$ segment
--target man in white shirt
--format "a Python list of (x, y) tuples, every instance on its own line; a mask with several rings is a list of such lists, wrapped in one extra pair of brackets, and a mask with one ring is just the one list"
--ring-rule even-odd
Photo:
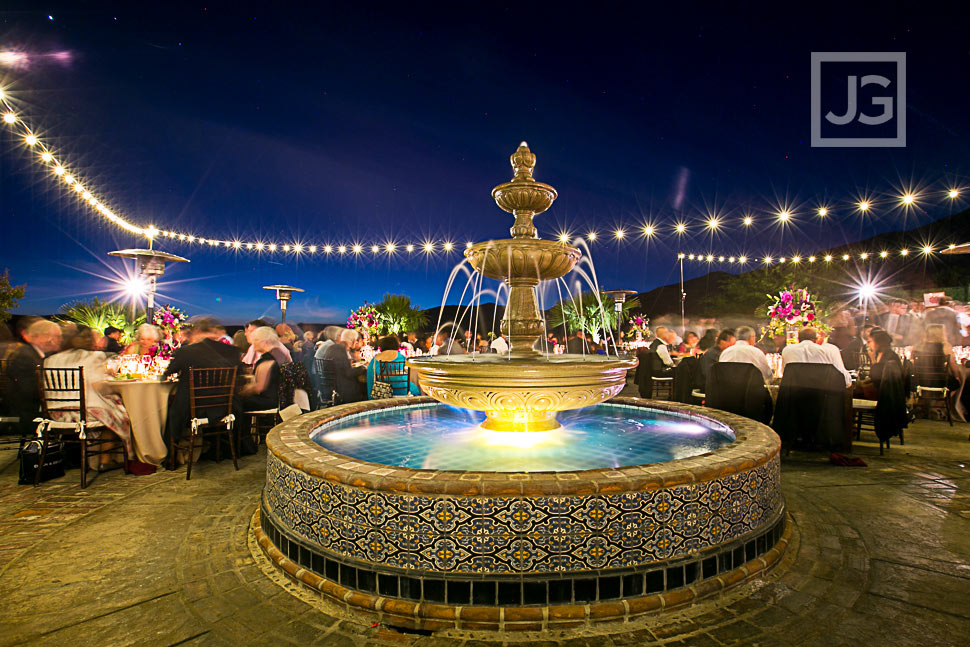
[(660, 358), (663, 364), (671, 369), (674, 365), (668, 345), (673, 344), (676, 337), (676, 332), (660, 325), (656, 330), (656, 339), (651, 343), (650, 348), (655, 351)]
[(720, 354), (719, 362), (749, 363), (755, 366), (761, 373), (767, 384), (773, 376), (772, 371), (763, 352), (755, 346), (756, 342), (756, 334), (753, 328), (743, 325), (736, 330), (737, 343), (724, 349)]
[(503, 333), (498, 336), (491, 342), (490, 347), (492, 350), (501, 355), (508, 354), (509, 350), (509, 346)]
[(844, 376), (846, 387), (850, 387), (853, 381), (851, 376), (844, 366), (841, 354), (834, 345), (825, 343), (818, 343), (819, 336), (817, 331), (813, 328), (806, 327), (799, 330), (798, 335), (799, 343), (785, 347), (782, 352), (782, 365), (783, 369), (790, 363), (814, 363), (831, 364)]

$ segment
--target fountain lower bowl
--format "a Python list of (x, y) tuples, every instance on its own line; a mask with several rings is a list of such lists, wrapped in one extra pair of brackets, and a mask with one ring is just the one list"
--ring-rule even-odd
[(730, 427), (736, 440), (722, 448), (687, 458), (639, 465), (608, 465), (591, 470), (522, 472), (415, 469), (358, 460), (321, 447), (310, 437), (320, 426), (385, 410), (435, 406), (430, 398), (401, 398), (336, 406), (301, 416), (276, 426), (267, 438), (267, 478), (254, 528), (257, 543), (275, 565), (303, 585), (374, 623), (425, 630), (548, 631), (580, 627), (603, 621), (627, 621), (636, 616), (674, 609), (756, 577), (779, 561), (791, 535), (780, 490), (779, 438), (769, 428), (752, 420), (705, 408), (617, 397), (608, 405), (628, 409), (631, 417), (665, 411), (704, 425)]
[(534, 432), (559, 428), (555, 415), (560, 411), (582, 408), (601, 403), (617, 395), (626, 384), (626, 373), (637, 366), (636, 358), (622, 358), (594, 355), (558, 355), (530, 358), (511, 358), (494, 354), (467, 354), (410, 358), (407, 363), (416, 374), (423, 393), (447, 405), (486, 412), (487, 419), (481, 426), (491, 430)]

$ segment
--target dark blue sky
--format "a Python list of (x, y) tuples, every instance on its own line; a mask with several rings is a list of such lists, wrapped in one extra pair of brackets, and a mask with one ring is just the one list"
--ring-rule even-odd
[[(511, 217), (495, 207), (488, 192), (511, 175), (507, 157), (524, 138), (538, 157), (537, 178), (558, 188), (560, 199), (536, 221), (543, 236), (597, 229), (603, 234), (649, 220), (664, 234), (652, 243), (599, 241), (591, 249), (602, 285), (644, 290), (673, 280), (677, 250), (769, 253), (814, 249), (942, 217), (966, 203), (936, 204), (944, 185), (968, 186), (969, 120), (962, 91), (970, 81), (970, 55), (966, 43), (967, 9), (928, 4), (862, 10), (806, 4), (800, 11), (713, 5), (678, 14), (644, 4), (551, 5), (531, 8), (477, 5), (278, 8), (268, 2), (253, 10), (194, 7), (138, 9), (94, 3), (30, 5), (0, 11), (0, 50), (26, 53), (26, 63), (0, 66), (0, 77), (23, 115), (118, 213), (137, 223), (213, 237), (312, 242), (463, 241), (506, 236)], [(231, 322), (277, 311), (263, 285), (285, 281), (308, 289), (291, 303), (293, 319), (342, 320), (353, 306), (389, 291), (407, 293), (422, 307), (436, 306), (457, 253), (427, 261), (398, 256), (355, 262), (217, 251), (167, 241), (158, 246), (191, 258), (191, 264), (170, 269), (161, 290), (192, 313), (212, 312)], [(30, 287), (21, 312), (51, 312), (74, 297), (107, 291), (106, 277), (123, 270), (105, 252), (139, 242), (110, 226), (39, 167), (6, 127), (0, 136), (0, 265)], [(810, 57), (812, 51), (904, 51), (908, 53), (907, 148), (885, 149), (809, 147)], [(877, 194), (912, 182), (935, 194), (924, 210), (902, 213)], [(786, 200), (793, 208), (794, 226), (783, 232), (766, 214)], [(874, 210), (863, 222), (850, 208), (853, 196), (876, 191)], [(729, 224), (713, 242), (701, 229), (711, 207)], [(811, 214), (819, 200), (833, 206), (833, 218), (822, 227)], [(691, 225), (695, 235), (683, 246), (671, 232), (678, 219)], [(758, 219), (747, 234), (738, 224), (744, 210)], [(685, 179), (682, 204), (677, 202), (679, 178)]]

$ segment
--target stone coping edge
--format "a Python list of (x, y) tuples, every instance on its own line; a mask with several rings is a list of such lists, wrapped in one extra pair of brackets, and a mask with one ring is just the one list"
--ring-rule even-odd
[(584, 627), (603, 622), (628, 622), (640, 616), (686, 607), (697, 601), (734, 587), (764, 573), (779, 562), (792, 538), (795, 524), (789, 514), (785, 512), (785, 528), (777, 543), (763, 555), (733, 570), (676, 590), (634, 598), (577, 605), (561, 605), (546, 607), (497, 607), (471, 606), (459, 607), (387, 598), (348, 589), (303, 568), (281, 553), (262, 530), (259, 522), (260, 512), (258, 508), (251, 523), (255, 539), (267, 558), (293, 580), (343, 606), (350, 612), (364, 615), (384, 625), (431, 631), (451, 629), (494, 631), (542, 631)]
[(736, 440), (729, 445), (697, 456), (653, 464), (563, 472), (492, 472), (435, 470), (406, 468), (362, 461), (327, 450), (311, 440), (310, 435), (317, 427), (343, 417), (378, 410), (437, 403), (430, 397), (400, 397), (342, 405), (308, 413), (274, 427), (266, 439), (268, 451), (286, 464), (318, 478), (374, 491), (431, 495), (474, 496), (554, 496), (606, 494), (655, 490), (693, 482), (704, 482), (753, 469), (773, 459), (780, 451), (781, 441), (771, 428), (756, 421), (726, 412), (693, 405), (627, 397), (611, 399), (608, 403), (682, 414), (699, 421), (725, 424), (733, 430)]

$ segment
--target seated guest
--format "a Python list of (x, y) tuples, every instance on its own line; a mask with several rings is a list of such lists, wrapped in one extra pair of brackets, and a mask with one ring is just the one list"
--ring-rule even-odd
[[(367, 365), (367, 377), (366, 392), (370, 398), (375, 379), (380, 373), (382, 368), (389, 363), (395, 363), (401, 367), (407, 358), (399, 351), (399, 343), (397, 338), (392, 335), (382, 338), (378, 343), (378, 352)], [(394, 376), (388, 380), (392, 388), (394, 396), (415, 395), (420, 395), (420, 391), (415, 383), (407, 381), (407, 376)]]
[(162, 338), (161, 330), (157, 327), (147, 323), (139, 326), (136, 330), (135, 341), (125, 349), (124, 354), (147, 355), (158, 345)]
[(688, 331), (685, 336), (684, 343), (684, 350), (685, 354), (696, 355), (699, 341), (698, 335), (692, 331)]
[(251, 335), (254, 330), (260, 327), (268, 326), (267, 322), (261, 319), (256, 319), (247, 323), (244, 329), (246, 340), (250, 345), (246, 353), (243, 358), (243, 363), (249, 366), (253, 366), (259, 358), (259, 354), (251, 345)]
[(656, 336), (648, 348), (657, 353), (663, 365), (668, 369), (672, 369), (674, 365), (671, 355), (671, 345), (676, 341), (676, 332), (663, 326), (658, 326), (655, 332)]
[(869, 379), (877, 392), (877, 404), (874, 414), (874, 427), (881, 444), (893, 436), (900, 436), (903, 430), (908, 424), (904, 374), (901, 360), (891, 347), (895, 339), (883, 330), (875, 330), (870, 336), (868, 346), (871, 362), (871, 368)]
[(509, 347), (505, 333), (501, 333), (493, 339), (490, 345), (490, 349), (494, 352), (501, 355), (507, 354), (509, 351)]
[[(84, 368), (85, 407), (88, 422), (100, 421), (106, 428), (109, 435), (117, 436), (124, 444), (130, 457), (134, 456), (131, 441), (131, 430), (128, 415), (119, 396), (104, 390), (105, 382), (105, 368), (107, 357), (105, 353), (95, 350), (96, 340), (100, 338), (100, 334), (85, 326), (80, 326), (71, 339), (70, 348), (51, 355), (43, 360), (43, 367), (48, 368)], [(100, 464), (92, 464), (88, 466), (103, 471), (121, 466), (120, 446), (114, 445), (120, 449), (115, 461), (110, 454), (103, 454), (91, 460), (100, 459)], [(77, 422), (77, 412), (56, 413), (59, 403), (52, 402), (48, 404), (53, 419), (64, 422)], [(87, 436), (96, 438), (103, 431), (97, 429), (88, 431)], [(70, 403), (60, 403), (62, 408)]]
[(275, 326), (275, 331), (281, 343), (289, 352), (291, 356), (294, 352), (294, 344), (297, 338), (297, 336), (289, 325), (284, 323), (280, 323)]
[(185, 329), (186, 332), (182, 346), (176, 349), (169, 365), (165, 370), (164, 377), (178, 375), (178, 382), (169, 405), (166, 427), (166, 445), (173, 438), (177, 441), (187, 438), (190, 432), (189, 425), (191, 416), (190, 399), (190, 369), (217, 368), (240, 366), (240, 353), (235, 347), (216, 341), (218, 334), (214, 320), (206, 317), (194, 319)]
[(367, 399), (365, 391), (365, 385), (359, 378), (365, 374), (365, 366), (353, 367), (350, 352), (359, 339), (359, 335), (354, 329), (343, 329), (337, 341), (326, 349), (323, 359), (330, 369), (334, 371), (333, 378), (334, 387), (341, 403), (357, 402)]
[(258, 328), (251, 333), (250, 338), (254, 347), (260, 355), (254, 367), (254, 380), (240, 389), (241, 404), (244, 411), (262, 410), (276, 408), (279, 404), (280, 367), (287, 362), (282, 344), (274, 329), (267, 326)]
[(705, 352), (717, 343), (717, 339), (718, 331), (714, 329), (707, 329), (702, 337), (701, 337), (696, 346), (700, 353)]
[(30, 434), (35, 428), (33, 421), (40, 413), (40, 400), (37, 370), (46, 356), (58, 352), (61, 347), (62, 333), (59, 325), (44, 319), (37, 318), (21, 333), (26, 344), (21, 344), (9, 357), (6, 375), (10, 381), (8, 395), (10, 411), (20, 419), (21, 434)]
[(15, 352), (19, 344), (15, 339), (9, 327), (5, 323), (0, 323), (0, 359), (5, 360)]
[(314, 355), (315, 359), (322, 359), (327, 351), (327, 349), (336, 343), (343, 329), (337, 326), (326, 326), (322, 332), (324, 338), (322, 342), (317, 345)]
[(585, 337), (584, 331), (580, 330), (575, 330), (569, 337), (566, 342), (567, 347), (566, 352), (569, 354), (583, 354), (588, 351), (588, 346)]
[(708, 349), (700, 358), (698, 363), (697, 380), (697, 384), (701, 389), (705, 388), (710, 369), (712, 365), (718, 362), (723, 352), (737, 343), (737, 337), (734, 329), (724, 329), (717, 335), (714, 346)]
[(830, 344), (819, 343), (819, 334), (814, 328), (806, 327), (798, 331), (798, 343), (786, 346), (782, 353), (782, 369), (790, 363), (814, 363), (831, 364), (844, 376), (846, 387), (850, 387), (853, 381), (852, 377), (845, 368), (841, 355), (836, 347)]
[(463, 334), (459, 328), (455, 326), (443, 326), (439, 331), (436, 337), (437, 355), (453, 355), (466, 354), (466, 351), (462, 344)]
[(104, 337), (106, 341), (105, 352), (109, 354), (121, 354), (125, 348), (120, 344), (120, 339), (123, 331), (113, 326), (109, 326), (104, 329)]
[(240, 350), (241, 354), (245, 354), (249, 350), (250, 344), (247, 338), (245, 330), (242, 329), (233, 334), (232, 340), (232, 344)]
[(847, 370), (856, 370), (868, 366), (869, 362), (869, 357), (866, 349), (871, 332), (875, 327), (870, 324), (866, 324), (860, 330), (860, 335), (851, 338), (841, 352), (843, 363)]
[(772, 379), (773, 373), (763, 352), (756, 347), (756, 334), (753, 328), (746, 326), (742, 326), (737, 329), (736, 336), (736, 343), (721, 351), (718, 362), (736, 362), (753, 364), (761, 373), (766, 383)]

